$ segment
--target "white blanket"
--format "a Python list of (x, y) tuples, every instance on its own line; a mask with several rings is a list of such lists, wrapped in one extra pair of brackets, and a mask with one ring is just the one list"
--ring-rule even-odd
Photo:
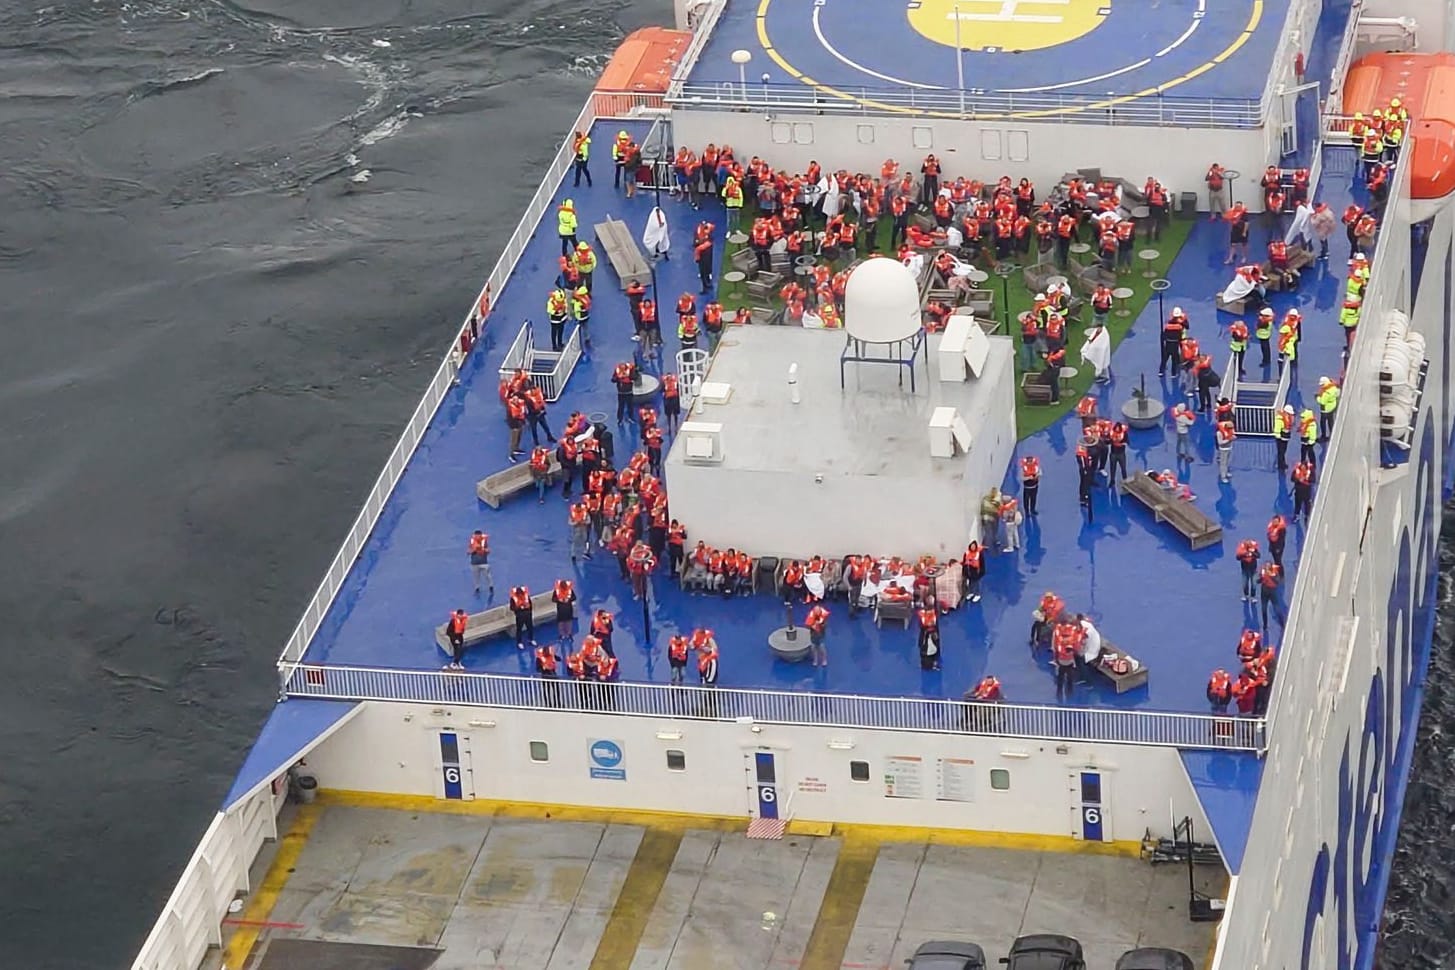
[(1225, 303), (1230, 303), (1240, 301), (1247, 297), (1255, 288), (1254, 283), (1238, 273), (1222, 294), (1222, 298)]
[(654, 207), (649, 214), (642, 239), (650, 255), (666, 254), (670, 248), (670, 238), (668, 224), (664, 213), (660, 208)]
[(1109, 366), (1111, 357), (1111, 345), (1108, 331), (1103, 327), (1098, 327), (1093, 329), (1090, 337), (1082, 347), (1080, 353), (1082, 361), (1091, 365), (1098, 377), (1104, 374)]

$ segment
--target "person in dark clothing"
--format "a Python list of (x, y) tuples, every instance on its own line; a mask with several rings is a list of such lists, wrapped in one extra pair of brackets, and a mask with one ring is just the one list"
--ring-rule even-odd
[(613, 373), (612, 382), (616, 385), (617, 393), (617, 404), (616, 423), (621, 424), (628, 421), (636, 420), (633, 411), (633, 398), (636, 379), (636, 365), (627, 361), (617, 364)]
[(1221, 383), (1221, 377), (1210, 367), (1203, 367), (1199, 373), (1197, 380), (1199, 411), (1205, 414), (1212, 410), (1213, 398), (1213, 393)]
[(509, 603), (515, 622), (515, 638), (518, 649), (523, 649), (528, 645), (535, 645), (533, 614), (533, 606), (530, 593), (526, 586), (515, 586), (511, 591)]
[(1079, 498), (1080, 504), (1085, 511), (1088, 523), (1093, 522), (1092, 491), (1095, 483), (1096, 471), (1095, 460), (1086, 449), (1078, 447), (1076, 457), (1078, 467), (1079, 489)]

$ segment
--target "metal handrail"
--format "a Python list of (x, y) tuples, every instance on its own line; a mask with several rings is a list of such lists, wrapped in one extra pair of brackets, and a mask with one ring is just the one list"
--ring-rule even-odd
[(691, 70), (711, 36), (722, 13), (726, 7), (726, 0), (713, 0), (707, 5), (704, 15), (694, 28), (692, 40), (677, 65), (668, 86), (667, 97), (669, 101), (681, 88)]
[[(461, 338), (469, 329), (479, 307), (488, 307), (489, 294), (501, 292), (541, 218), (545, 215), (560, 179), (564, 176), (573, 158), (570, 135), (561, 141), (554, 158), (493, 269), (454, 336), (443, 359), (364, 502), (359, 513), (279, 656), (280, 675), (286, 679), (287, 673), (283, 666), (301, 659), (382, 512), (387, 501), (439, 407), (455, 381), (457, 371), (455, 354)], [(570, 130), (588, 130), (596, 119), (593, 104), (588, 101)]]
[(906, 86), (834, 88), (831, 93), (795, 83), (691, 84), (674, 80), (666, 99), (674, 108), (690, 110), (749, 110), (861, 115), (906, 115), (976, 120), (1045, 118), (1060, 123), (1119, 124), (1184, 127), (1257, 128), (1263, 123), (1264, 109), (1260, 99), (1198, 98), (1158, 95), (1123, 100), (1123, 96), (1080, 94), (1026, 94), (998, 91), (967, 93), (962, 105), (960, 91), (927, 91)]
[(646, 683), (600, 683), (483, 673), (291, 664), (285, 668), (284, 693), (287, 697), (407, 702), (586, 713), (604, 712), (662, 718), (765, 723), (940, 733), (958, 733), (1055, 741), (1077, 741), (1263, 752), (1263, 719), (1205, 714), (1010, 704), (987, 704), (935, 699), (681, 686)]
[[(1329, 118), (1342, 113), (1342, 90), (1353, 54), (1357, 44), (1357, 36), (1364, 0), (1353, 0), (1349, 17), (1330, 76), (1328, 97), (1325, 103), (1324, 117)], [(1325, 132), (1329, 132), (1329, 126), (1325, 123)]]

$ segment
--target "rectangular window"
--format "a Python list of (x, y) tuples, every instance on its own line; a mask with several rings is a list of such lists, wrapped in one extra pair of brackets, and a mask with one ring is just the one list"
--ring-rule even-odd
[(999, 791), (1008, 791), (1010, 788), (1010, 773), (1008, 769), (998, 768), (990, 769), (990, 782), (992, 790)]
[(549, 761), (549, 748), (547, 742), (541, 741), (531, 741), (529, 745), (531, 761), (539, 763), (544, 763)]
[(685, 771), (685, 763), (686, 765), (685, 752), (680, 750), (670, 749), (666, 751), (666, 762), (668, 770), (673, 771)]
[(1095, 805), (1101, 803), (1101, 782), (1099, 774), (1085, 772), (1081, 773), (1081, 801), (1085, 804), (1091, 804)]
[(870, 777), (869, 765), (867, 761), (850, 761), (850, 772), (851, 780), (857, 782), (868, 782)]
[(933, 129), (929, 127), (915, 126), (911, 128), (912, 144), (916, 150), (927, 150), (933, 148)]
[(873, 144), (876, 136), (875, 127), (870, 124), (860, 124), (856, 126), (856, 131), (858, 143), (866, 145)]
[(756, 776), (758, 784), (767, 785), (776, 784), (776, 774), (775, 759), (772, 753), (758, 752), (755, 757)]
[(460, 764), (458, 737), (456, 733), (441, 733), (440, 737), (442, 764)]

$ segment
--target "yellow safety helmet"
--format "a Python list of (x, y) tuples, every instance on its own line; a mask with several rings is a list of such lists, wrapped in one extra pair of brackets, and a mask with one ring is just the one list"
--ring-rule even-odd
[(1397, 97), (1393, 97), (1390, 102), (1390, 108), (1399, 108), (1401, 105), (1401, 100)]
[(1363, 120), (1364, 116), (1363, 116), (1362, 112), (1356, 112), (1353, 117), (1355, 121)]
[(1372, 116), (1376, 118), (1383, 118), (1383, 113), (1382, 109), (1376, 108), (1372, 111)]

